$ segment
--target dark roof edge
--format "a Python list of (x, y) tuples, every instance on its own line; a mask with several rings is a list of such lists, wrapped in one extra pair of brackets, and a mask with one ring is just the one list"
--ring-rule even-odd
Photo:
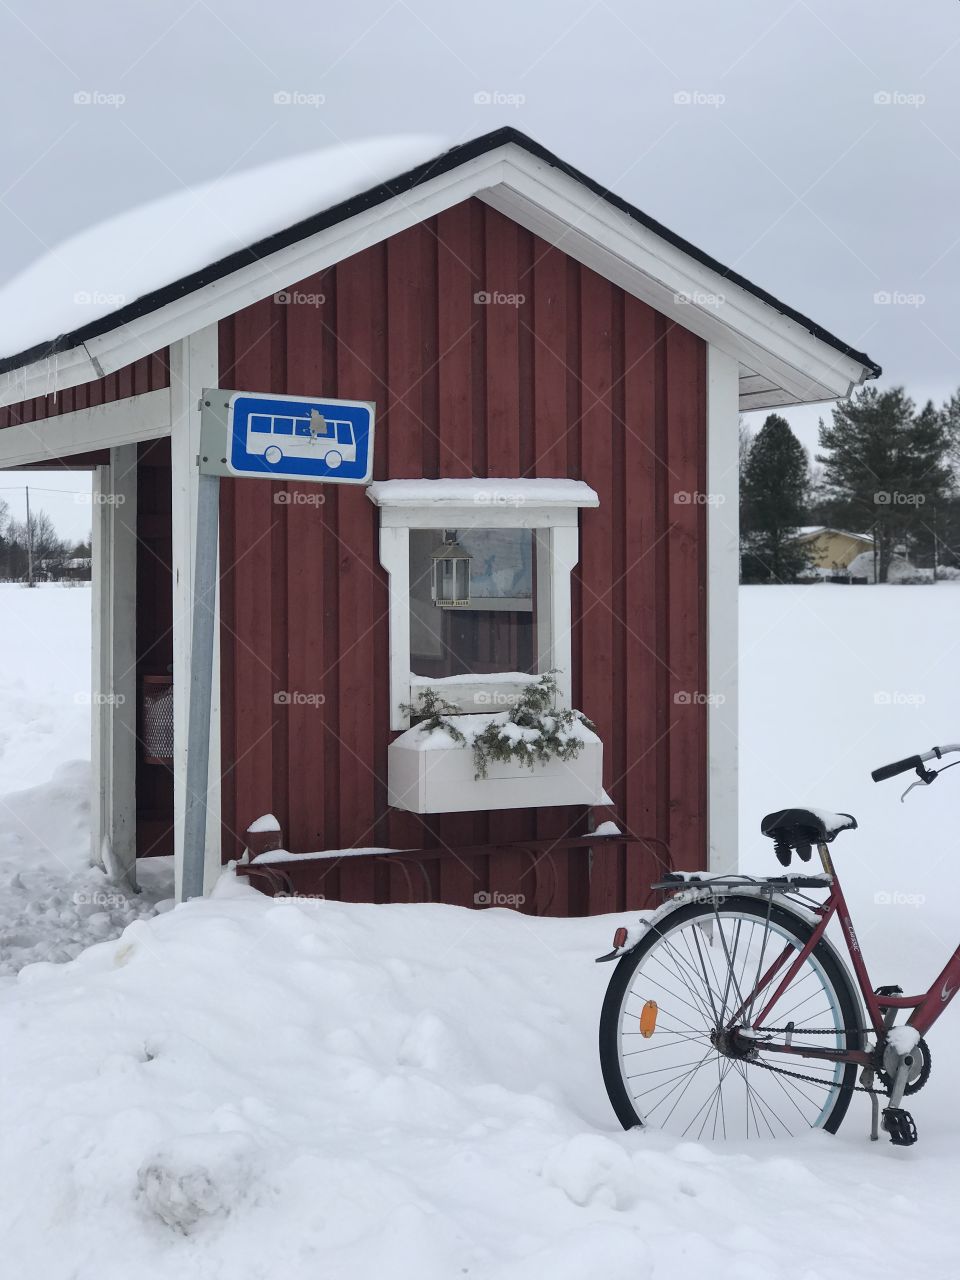
[(597, 196), (696, 261), (714, 271), (805, 329), (814, 337), (868, 369), (874, 378), (883, 372), (878, 364), (799, 312), (702, 251), (513, 127), (506, 126), (454, 147), (392, 179), (252, 244), (172, 283), (141, 296), (133, 302), (89, 324), (0, 360), (0, 375), (71, 349), (142, 317), (297, 242), (385, 202), (509, 142), (565, 174)]

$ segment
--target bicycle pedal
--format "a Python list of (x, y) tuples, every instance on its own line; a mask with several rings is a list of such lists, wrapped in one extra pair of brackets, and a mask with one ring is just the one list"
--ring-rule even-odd
[(898, 1146), (912, 1146), (918, 1141), (918, 1134), (916, 1125), (911, 1114), (906, 1109), (887, 1107), (882, 1111), (882, 1127), (889, 1134), (891, 1143)]
[(898, 984), (877, 987), (874, 994), (881, 997), (898, 996), (903, 994), (903, 990)]

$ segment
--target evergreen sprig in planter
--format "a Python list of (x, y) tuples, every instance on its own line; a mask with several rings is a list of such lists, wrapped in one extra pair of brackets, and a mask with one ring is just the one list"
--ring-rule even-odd
[(400, 736), (388, 747), (388, 791), (390, 805), (415, 812), (444, 812), (601, 803), (603, 799), (602, 776), (602, 744), (590, 722), (577, 710), (554, 707), (558, 691), (554, 673), (546, 673), (526, 686), (514, 708), (499, 713), (461, 714), (434, 689), (425, 690), (409, 713), (420, 721)]

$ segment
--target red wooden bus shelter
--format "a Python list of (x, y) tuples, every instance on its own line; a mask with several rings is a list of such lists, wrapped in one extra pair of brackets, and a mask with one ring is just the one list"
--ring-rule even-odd
[[(77, 267), (96, 232), (42, 270), (48, 313), (29, 270), (0, 293), (0, 317), (30, 312), (22, 351), (9, 344), (0, 365), (0, 467), (68, 465), (95, 469), (93, 852), (135, 878), (137, 858), (171, 852), (181, 864), (199, 395), (208, 387), (375, 402), (377, 422), (373, 488), (224, 480), (220, 497), (219, 651), (215, 674), (206, 884), (257, 841), (284, 846), (247, 869), (258, 887), (357, 900), (435, 900), (574, 915), (642, 906), (662, 867), (731, 869), (736, 863), (737, 464), (740, 411), (836, 399), (881, 371), (869, 359), (512, 129), (502, 129), (438, 155), (409, 140), (390, 148), (345, 147), (211, 186), (181, 209), (135, 210), (103, 233), (139, 252), (128, 279), (88, 278), (79, 304)], [(557, 668), (564, 699), (591, 718), (602, 747), (601, 784), (585, 791), (545, 778), (536, 799), (468, 779), (396, 804), (406, 704), (425, 688), (438, 687), (467, 715), (508, 707), (524, 680)], [(468, 548), (477, 595), (464, 609), (438, 610), (424, 590), (424, 566), (452, 529)], [(276, 814), (281, 837), (247, 836), (251, 822)], [(181, 225), (175, 248), (156, 226)]]

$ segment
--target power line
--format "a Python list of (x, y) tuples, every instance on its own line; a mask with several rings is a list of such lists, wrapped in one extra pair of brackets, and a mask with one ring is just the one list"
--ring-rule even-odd
[[(30, 487), (35, 492), (49, 493), (72, 497), (89, 494), (90, 490), (73, 490), (51, 489), (31, 485)], [(29, 486), (24, 485), (13, 485), (9, 486), (0, 486), (0, 491), (22, 491)]]

